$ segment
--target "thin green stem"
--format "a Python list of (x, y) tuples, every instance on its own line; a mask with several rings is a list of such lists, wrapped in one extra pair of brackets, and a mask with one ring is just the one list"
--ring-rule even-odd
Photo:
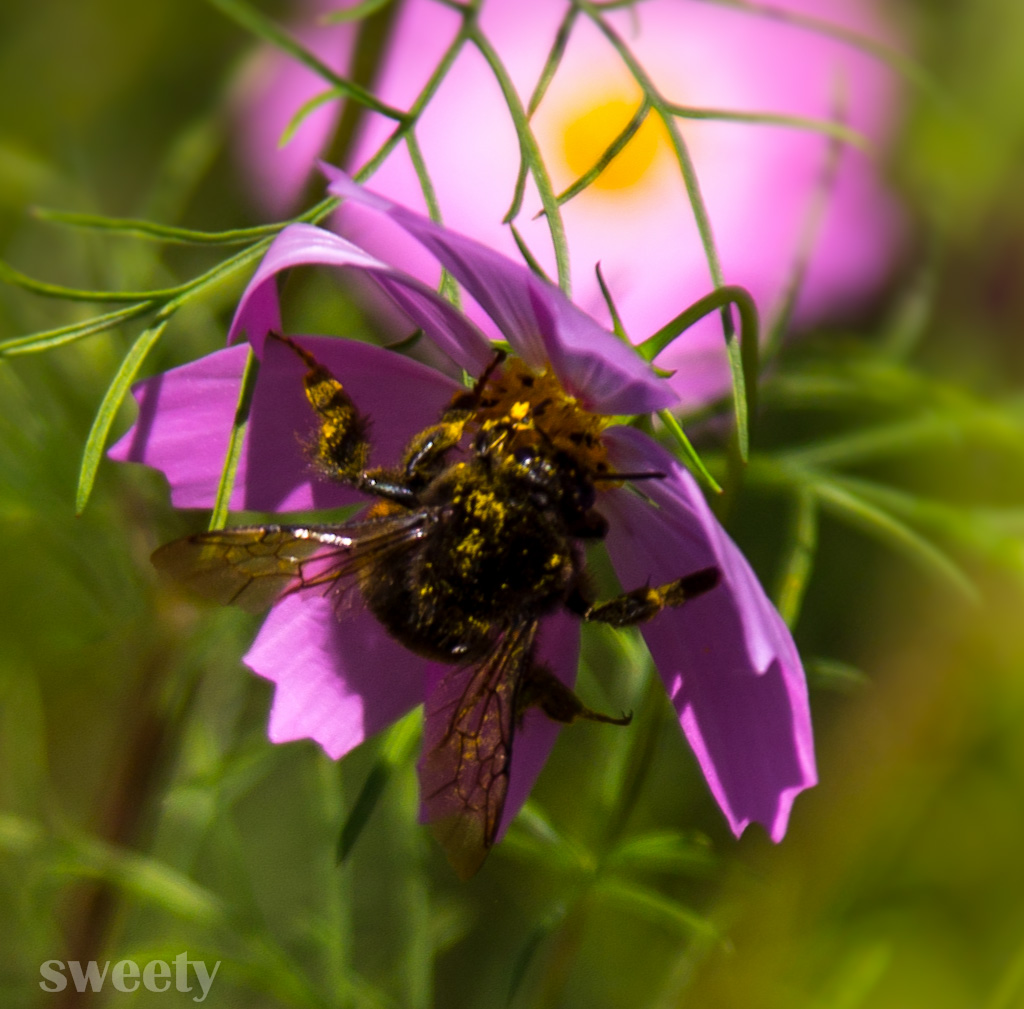
[(239, 396), (214, 506), (211, 513), (208, 529), (213, 530), (224, 528), (230, 509), (230, 503), (247, 428), (249, 413), (259, 371), (259, 360), (250, 347), (240, 386)]
[(347, 97), (388, 118), (401, 122), (406, 118), (406, 113), (382, 102), (372, 93), (337, 73), (255, 8), (242, 0), (206, 0), (213, 6), (255, 35), (282, 50), (303, 64)]
[(549, 175), (525, 111), (509, 75), (497, 53), (483, 34), (474, 18), (466, 21), (465, 28), (468, 36), (489, 65), (501, 89), (519, 140), (521, 156), (533, 175), (548, 224), (554, 249), (559, 287), (567, 296), (571, 296), (571, 286), (568, 244), (558, 202), (553, 189)]

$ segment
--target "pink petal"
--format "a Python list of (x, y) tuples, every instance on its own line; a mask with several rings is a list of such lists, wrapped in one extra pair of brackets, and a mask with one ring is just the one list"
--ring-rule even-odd
[[(162, 471), (170, 483), (172, 504), (178, 508), (210, 507), (215, 499), (237, 405), (241, 380), (249, 350), (247, 345), (225, 349), (139, 383), (132, 390), (140, 408), (136, 423), (107, 453), (115, 461), (142, 463)], [(241, 463), (233, 502), (241, 502), (245, 475), (245, 459)]]
[(737, 836), (752, 821), (762, 822), (775, 842), (783, 838), (796, 794), (817, 782), (806, 683), (798, 654), (788, 629), (766, 596), (745, 558), (713, 516), (691, 476), (664, 450), (637, 430), (615, 427), (606, 436), (615, 467), (665, 472), (667, 478), (643, 484), (655, 507), (626, 490), (608, 491), (599, 504), (612, 526), (606, 544), (624, 588), (664, 583), (709, 565), (720, 567), (722, 584), (679, 609), (667, 611), (641, 628), (687, 737), (715, 797)]
[[(241, 74), (234, 98), (236, 154), (241, 177), (246, 180), (263, 209), (275, 219), (290, 215), (310, 177), (316, 158), (325, 151), (341, 113), (341, 103), (335, 100), (320, 106), (308, 114), (283, 148), (280, 140), (295, 115), (307, 102), (328, 90), (329, 84), (314, 71), (284, 52), (270, 46), (262, 47)], [(345, 74), (356, 36), (355, 24), (323, 25), (318, 16), (338, 7), (334, 0), (297, 0), (291, 6), (301, 8), (293, 36), (333, 70)]]
[[(331, 508), (366, 500), (364, 496), (344, 485), (325, 479), (312, 468), (304, 447), (315, 435), (316, 419), (304, 393), (303, 378), (307, 369), (299, 357), (281, 341), (267, 340), (253, 401), (245, 448), (244, 492), (241, 507), (265, 512)], [(436, 421), (461, 386), (439, 372), (396, 353), (366, 343), (338, 338), (305, 336), (293, 338), (341, 381), (361, 412), (371, 420), (371, 465), (396, 465), (410, 437)]]
[(235, 342), (244, 332), (259, 354), (267, 333), (282, 330), (274, 278), (281, 270), (301, 265), (318, 264), (355, 269), (371, 277), (412, 320), (455, 362), (473, 373), (478, 373), (491, 360), (493, 353), (490, 343), (468, 319), (437, 293), (421, 282), (381, 262), (344, 238), (309, 224), (293, 224), (284, 229), (273, 241), (242, 296), (229, 333), (228, 342)]
[(271, 610), (256, 639), (243, 661), (256, 673), (276, 684), (268, 734), (272, 742), (279, 743), (304, 738), (314, 739), (334, 759), (339, 758), (368, 737), (399, 718), (422, 700), (424, 678), (433, 670), (429, 662), (413, 654), (389, 637), (372, 615), (353, 600), (352, 611), (337, 613), (335, 598), (309, 593), (286, 597)]
[[(249, 345), (234, 346), (137, 384), (133, 391), (139, 403), (139, 420), (109, 452), (111, 459), (147, 464), (163, 472), (171, 485), (172, 504), (182, 508), (210, 508), (215, 501)], [(276, 340), (266, 341), (231, 503), (233, 510), (279, 511), (332, 508), (366, 499), (354, 490), (320, 477), (311, 467), (304, 447), (313, 435), (316, 419), (305, 397), (303, 382), (306, 366), (291, 349)], [(396, 463), (410, 437), (435, 421), (461, 386), (436, 371), (393, 352), (364, 343), (329, 337), (296, 337), (297, 341), (340, 379), (361, 410), (372, 419), (372, 461), (377, 464)]]
[(571, 303), (558, 289), (540, 279), (531, 271), (478, 242), (445, 229), (427, 219), (357, 185), (346, 174), (330, 166), (322, 166), (330, 181), (329, 191), (385, 214), (421, 242), (476, 300), (527, 363), (539, 369), (549, 361), (566, 389), (589, 409), (608, 414), (648, 412), (675, 404), (677, 397), (635, 352)]

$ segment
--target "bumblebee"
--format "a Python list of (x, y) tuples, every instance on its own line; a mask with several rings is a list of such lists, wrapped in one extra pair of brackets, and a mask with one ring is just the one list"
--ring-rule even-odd
[(316, 417), (316, 433), (307, 448), (314, 467), (325, 477), (350, 485), (375, 500), (363, 516), (337, 525), (258, 525), (199, 533), (161, 547), (153, 556), (155, 566), (208, 597), (259, 612), (290, 593), (319, 592), (340, 598), (358, 595), (387, 633), (414, 653), (452, 666), (427, 704), (445, 730), (425, 740), (420, 772), (423, 801), (434, 832), (459, 875), (466, 879), (479, 868), (496, 836), (506, 795), (516, 727), (531, 706), (560, 722), (588, 719), (626, 725), (631, 719), (592, 712), (534, 655), (538, 623), (545, 616), (563, 608), (581, 619), (623, 627), (639, 624), (716, 586), (718, 569), (706, 568), (659, 587), (641, 587), (599, 604), (589, 598), (583, 548), (607, 534), (607, 522), (595, 506), (599, 484), (662, 477), (656, 473), (628, 474), (611, 471), (599, 436), (605, 420), (582, 409), (549, 373), (536, 374), (500, 351), (472, 388), (456, 395), (436, 423), (412, 437), (395, 467), (369, 468), (369, 423), (338, 380), (298, 343), (277, 335), (306, 363), (305, 394)]

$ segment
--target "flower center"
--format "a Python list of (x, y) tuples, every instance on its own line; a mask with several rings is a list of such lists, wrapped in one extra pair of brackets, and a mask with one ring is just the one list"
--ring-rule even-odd
[(572, 396), (568, 395), (550, 369), (538, 374), (531, 372), (519, 358), (510, 358), (489, 381), (477, 411), (476, 422), (481, 429), (491, 423), (515, 422), (515, 433), (510, 449), (524, 445), (543, 444), (550, 445), (573, 456), (582, 468), (591, 473), (608, 471), (607, 451), (600, 435), (609, 419), (584, 410)]
[[(561, 129), (564, 158), (574, 180), (591, 169), (626, 126), (637, 111), (638, 103), (615, 97), (596, 105), (589, 104), (572, 112)], [(665, 131), (655, 115), (650, 113), (625, 146), (602, 171), (592, 185), (607, 191), (626, 189), (638, 183), (652, 166), (661, 150), (665, 148)]]

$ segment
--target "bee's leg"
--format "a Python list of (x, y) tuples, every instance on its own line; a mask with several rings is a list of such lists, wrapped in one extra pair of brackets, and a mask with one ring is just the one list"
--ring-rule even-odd
[(715, 567), (708, 567), (672, 582), (655, 588), (645, 587), (624, 593), (606, 602), (598, 604), (588, 604), (578, 591), (566, 600), (566, 606), (586, 621), (598, 621), (614, 627), (626, 627), (646, 622), (666, 608), (680, 606), (689, 600), (714, 588), (720, 580), (720, 570)]
[(564, 723), (570, 723), (578, 719), (583, 719), (621, 725), (628, 725), (632, 719), (632, 714), (616, 717), (593, 711), (584, 705), (572, 690), (556, 677), (546, 665), (534, 662), (524, 671), (516, 692), (515, 707), (517, 722), (530, 707), (539, 707), (550, 719)]
[(462, 439), (466, 426), (474, 417), (484, 390), (494, 371), (506, 358), (506, 351), (498, 349), (489, 365), (478, 378), (472, 388), (456, 395), (442, 415), (438, 423), (427, 428), (412, 439), (406, 448), (402, 463), (402, 472), (406, 480), (413, 486), (425, 486), (442, 468), (445, 456)]
[(310, 447), (312, 457), (317, 469), (329, 478), (352, 486), (364, 492), (405, 504), (415, 503), (415, 495), (395, 475), (379, 469), (366, 470), (370, 448), (369, 436), (369, 419), (362, 415), (339, 380), (311, 354), (288, 337), (272, 334), (274, 338), (290, 347), (308, 367), (304, 380), (306, 397), (318, 419), (318, 429)]

